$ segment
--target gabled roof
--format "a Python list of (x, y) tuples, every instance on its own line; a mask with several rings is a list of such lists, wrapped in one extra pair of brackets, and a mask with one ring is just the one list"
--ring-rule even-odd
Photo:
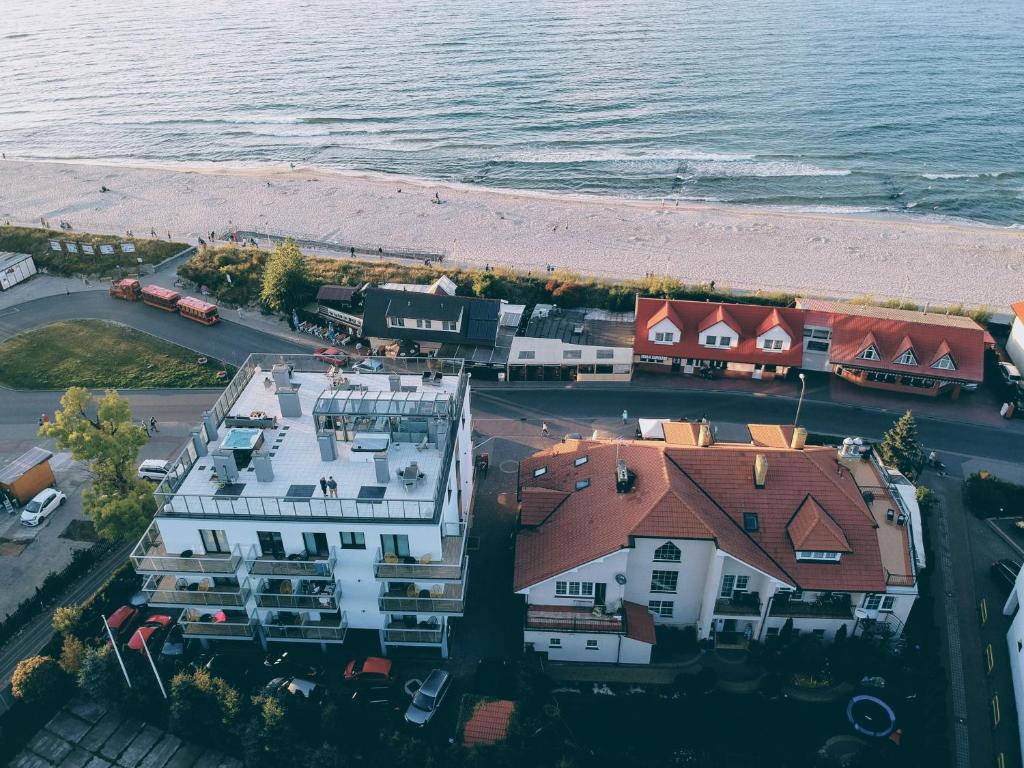
[(787, 531), (796, 550), (801, 551), (852, 552), (848, 539), (842, 529), (813, 496), (807, 495), (787, 526)]
[(482, 700), (475, 703), (471, 713), (463, 726), (463, 745), (468, 746), (492, 745), (505, 741), (508, 736), (509, 727), (516, 708), (516, 702), (508, 700)]
[(757, 328), (757, 335), (760, 336), (766, 333), (776, 327), (779, 327), (788, 334), (792, 340), (793, 333), (777, 308), (773, 308), (771, 313), (765, 319)]
[[(472, 344), (493, 346), (496, 340), (500, 313), (500, 300), (460, 296), (414, 290), (394, 290), (372, 287), (366, 293), (363, 315), (363, 334), (371, 337), (447, 343), (464, 342)], [(430, 330), (413, 327), (393, 327), (388, 325), (387, 317), (430, 320), (435, 322), (456, 321), (460, 323), (458, 332), (443, 331), (439, 325)]]
[(350, 286), (330, 285), (323, 285), (318, 290), (316, 297), (316, 301), (339, 301), (346, 302), (350, 301), (357, 291), (357, 287)]
[(680, 422), (668, 421), (661, 424), (662, 430), (666, 444), (681, 446), (697, 446), (700, 429), (700, 422)]
[(43, 448), (33, 447), (20, 456), (4, 465), (0, 470), (0, 484), (10, 485), (14, 483), (31, 469), (53, 457), (53, 453)]
[(659, 310), (653, 313), (647, 321), (646, 326), (649, 330), (663, 320), (669, 320), (681, 333), (683, 329), (683, 321), (679, 316), (672, 302), (666, 301)]
[(625, 616), (625, 622), (626, 636), (632, 639), (652, 645), (656, 644), (656, 636), (653, 618), (647, 607), (628, 601), (623, 601), (623, 609)]
[(957, 361), (952, 355), (952, 351), (947, 341), (944, 339), (934, 353), (930, 365), (933, 366), (944, 357), (949, 356), (956, 367)]
[(914, 345), (909, 335), (905, 335), (896, 348), (896, 357), (898, 357), (908, 350), (914, 351)]
[[(850, 472), (838, 473), (834, 449), (810, 446), (802, 450), (722, 443), (706, 448), (667, 445), (660, 441), (566, 441), (521, 461), (519, 484), (524, 489), (532, 487), (563, 491), (565, 498), (537, 527), (517, 533), (514, 588), (520, 590), (628, 548), (636, 537), (708, 540), (735, 558), (780, 581), (803, 589), (858, 591), (884, 591), (885, 581), (875, 523)], [(801, 514), (799, 526), (809, 517), (813, 535), (831, 519), (844, 539), (846, 553), (839, 563), (826, 564), (798, 561), (788, 526), (810, 495), (823, 514), (811, 508)], [(615, 466), (620, 457), (635, 476), (634, 488), (626, 493), (616, 493)], [(758, 453), (768, 457), (767, 485), (759, 490), (753, 483), (752, 468)], [(743, 514), (757, 511), (760, 527), (755, 533), (744, 530)], [(586, 489), (575, 491), (575, 481), (586, 478), (592, 481)], [(574, 466), (576, 456), (588, 455), (586, 464)], [(548, 470), (534, 479), (533, 470), (543, 465)], [(816, 540), (806, 533), (800, 541)]]
[(738, 333), (740, 330), (739, 324), (734, 320), (726, 308), (724, 304), (717, 304), (712, 311), (701, 322), (698, 327), (698, 331), (701, 332), (719, 323), (724, 323)]
[(780, 448), (789, 448), (792, 443), (792, 439), (795, 428), (793, 425), (769, 425), (749, 424), (748, 429), (751, 436), (751, 442), (757, 446)]
[(560, 490), (537, 487), (528, 487), (521, 490), (520, 517), (520, 524), (526, 526), (539, 525), (569, 496), (569, 492)]
[[(749, 363), (773, 364), (787, 367), (801, 365), (803, 353), (802, 339), (804, 326), (804, 311), (791, 308), (748, 304), (728, 304), (638, 297), (636, 305), (636, 333), (633, 346), (634, 354)], [(784, 351), (765, 351), (757, 346), (758, 330), (776, 314), (783, 323), (793, 342), (789, 349)], [(682, 332), (679, 340), (673, 344), (655, 343), (648, 339), (649, 322), (657, 313), (666, 313), (666, 306), (670, 307)], [(704, 330), (719, 321), (724, 321), (736, 330), (737, 346), (730, 348), (707, 348), (699, 343), (700, 330)]]
[(1024, 323), (1024, 301), (1020, 301), (1011, 305), (1011, 309), (1017, 319)]
[(873, 349), (879, 357), (881, 355), (877, 341), (873, 333), (868, 332), (860, 344), (857, 353), (857, 357), (859, 358), (869, 349)]

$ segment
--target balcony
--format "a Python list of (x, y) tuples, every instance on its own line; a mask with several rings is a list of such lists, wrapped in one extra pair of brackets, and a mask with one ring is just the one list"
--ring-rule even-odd
[(159, 529), (154, 521), (149, 527), (133, 550), (130, 557), (134, 570), (140, 574), (193, 574), (234, 575), (241, 558), (239, 546), (233, 547), (231, 553), (210, 553), (196, 554), (191, 550), (176, 552), (168, 552), (162, 541)]
[(443, 535), (441, 539), (441, 559), (434, 559), (432, 554), (404, 557), (383, 554), (378, 547), (374, 565), (374, 576), (379, 580), (399, 579), (411, 581), (428, 582), (443, 580), (463, 580), (468, 559), (466, 552), (466, 527), (465, 522), (452, 526), (452, 535)]
[(206, 578), (190, 583), (183, 578), (171, 576), (149, 576), (144, 583), (142, 589), (150, 606), (163, 607), (201, 606), (222, 608), (243, 607), (249, 595), (248, 589), (239, 585), (234, 578)]
[(341, 590), (337, 583), (314, 580), (299, 580), (297, 586), (289, 579), (260, 579), (255, 585), (254, 590), (257, 605), (262, 608), (292, 610), (338, 611)]
[(313, 579), (334, 579), (334, 569), (336, 561), (336, 553), (333, 548), (327, 557), (304, 553), (299, 553), (287, 555), (280, 559), (274, 556), (265, 556), (259, 555), (256, 546), (251, 546), (245, 560), (250, 575), (288, 577), (301, 577)]
[(464, 584), (448, 583), (443, 585), (434, 585), (428, 588), (421, 588), (413, 585), (388, 591), (386, 585), (382, 584), (378, 600), (381, 612), (404, 613), (454, 614), (461, 615), (464, 611)]
[(347, 615), (343, 612), (340, 617), (333, 617), (323, 620), (315, 620), (304, 617), (300, 620), (292, 620), (297, 614), (280, 613), (276, 615), (272, 614), (269, 620), (263, 624), (263, 629), (267, 639), (273, 640), (323, 642), (343, 642), (347, 631)]
[(715, 601), (714, 615), (749, 616), (760, 616), (761, 608), (760, 593), (735, 593), (732, 598), (720, 598)]
[(197, 611), (190, 610), (183, 613), (178, 623), (182, 628), (184, 637), (191, 638), (220, 639), (241, 639), (246, 640), (255, 637), (255, 630), (256, 622), (245, 613), (240, 611), (223, 611), (202, 614)]
[(527, 606), (525, 628), (528, 630), (623, 634), (626, 630), (622, 615), (595, 613), (592, 607), (549, 605)]
[(773, 617), (795, 617), (853, 619), (853, 608), (848, 594), (842, 593), (820, 598), (814, 601), (803, 601), (793, 600), (783, 596), (777, 596), (772, 602), (769, 615)]
[(385, 627), (384, 632), (384, 644), (423, 645), (442, 645), (444, 628), (439, 624), (432, 624), (428, 622), (389, 621)]

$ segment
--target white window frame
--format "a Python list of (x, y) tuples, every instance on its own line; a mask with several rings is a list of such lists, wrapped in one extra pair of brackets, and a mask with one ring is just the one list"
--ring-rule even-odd
[(957, 370), (956, 364), (951, 355), (948, 353), (938, 360), (935, 363), (932, 367), (941, 370)]
[(594, 582), (584, 581), (555, 581), (555, 597), (579, 598), (584, 597), (588, 598), (593, 597), (594, 591)]
[(584, 478), (576, 481), (574, 486), (576, 491), (580, 491), (590, 487), (591, 483), (591, 478)]
[(904, 352), (899, 355), (894, 361), (895, 364), (907, 366), (917, 366), (919, 363), (918, 359), (912, 348), (907, 348)]
[(405, 323), (404, 318), (392, 316), (389, 316), (387, 320), (388, 320), (388, 327), (404, 327)]
[(518, 353), (518, 359), (523, 360), (530, 360), (535, 359), (536, 355), (536, 350), (520, 350)]
[(442, 330), (444, 331), (453, 332), (458, 330), (458, 325), (457, 321), (451, 320), (443, 320), (442, 323)]
[(610, 360), (614, 359), (614, 349), (608, 348), (600, 348), (596, 350), (596, 360)]
[(420, 329), (432, 329), (432, 321), (428, 319), (416, 319), (416, 327)]
[(878, 610), (882, 601), (883, 595), (878, 593), (866, 593), (862, 606), (865, 610), (874, 611)]
[(719, 598), (731, 598), (735, 587), (736, 580), (736, 576), (732, 574), (723, 574), (719, 594)]
[(884, 595), (878, 610), (885, 612), (893, 612), (895, 609), (895, 597), (890, 595)]
[(585, 456), (577, 457), (574, 461), (574, 466), (577, 467), (581, 466), (585, 464), (589, 461), (589, 455), (583, 455)]
[(840, 562), (842, 553), (838, 552), (818, 551), (797, 551), (796, 558), (799, 561), (830, 562)]
[(534, 470), (533, 471), (533, 477), (538, 477), (543, 476), (547, 471), (547, 466), (543, 466)]
[(704, 346), (717, 346), (718, 335), (708, 335), (704, 337)]
[(595, 638), (586, 640), (585, 649), (588, 650), (596, 650), (594, 651), (600, 650), (599, 647), (598, 642)]
[(674, 601), (650, 600), (648, 603), (648, 609), (650, 613), (659, 618), (672, 618), (674, 610)]
[[(673, 570), (669, 570), (653, 569), (651, 576), (650, 593), (657, 594), (676, 594), (678, 591), (678, 585), (679, 571)], [(665, 588), (661, 588), (656, 582), (659, 577), (655, 574), (671, 574), (671, 577), (667, 577), (667, 581), (672, 582), (670, 589), (665, 584)]]
[(880, 356), (877, 349), (874, 345), (870, 345), (859, 352), (856, 357), (859, 359), (871, 361), (880, 361)]
[(783, 340), (779, 339), (769, 339), (767, 338), (763, 340), (762, 349), (766, 351), (779, 352), (783, 351)]
[(665, 332), (655, 332), (654, 337), (654, 342), (660, 344), (670, 344), (674, 342), (674, 333), (670, 331)]
[(720, 336), (718, 346), (722, 347), (726, 347), (726, 348), (731, 346), (733, 337), (731, 336)]
[(548, 645), (549, 649), (562, 649), (561, 638), (551, 637), (553, 638), (549, 638)]

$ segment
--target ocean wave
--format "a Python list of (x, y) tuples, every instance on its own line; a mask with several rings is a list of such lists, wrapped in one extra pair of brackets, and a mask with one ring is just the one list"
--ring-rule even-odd
[(580, 149), (536, 149), (501, 153), (492, 159), (501, 162), (510, 162), (522, 164), (568, 164), (591, 163), (656, 162), (732, 162), (753, 160), (755, 155), (745, 154), (717, 153), (689, 149), (639, 150)]
[(992, 172), (970, 173), (924, 173), (920, 174), (921, 178), (928, 180), (978, 179), (983, 178), (1001, 179), (1013, 177), (1019, 174), (1013, 172), (1009, 172), (991, 171)]
[(848, 176), (853, 172), (849, 169), (840, 169), (826, 168), (798, 161), (772, 160), (756, 161), (750, 162), (701, 161), (690, 163), (687, 170), (692, 177), (709, 178), (759, 177), (764, 178), (787, 177), (837, 176)]

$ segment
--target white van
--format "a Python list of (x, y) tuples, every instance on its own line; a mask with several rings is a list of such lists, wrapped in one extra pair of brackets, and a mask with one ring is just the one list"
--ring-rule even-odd
[(383, 362), (374, 358), (366, 358), (356, 365), (354, 369), (358, 372), (377, 373), (383, 369)]
[(169, 473), (171, 466), (170, 462), (153, 459), (148, 459), (141, 462), (136, 473), (140, 479), (149, 480), (156, 482), (161, 482)]

